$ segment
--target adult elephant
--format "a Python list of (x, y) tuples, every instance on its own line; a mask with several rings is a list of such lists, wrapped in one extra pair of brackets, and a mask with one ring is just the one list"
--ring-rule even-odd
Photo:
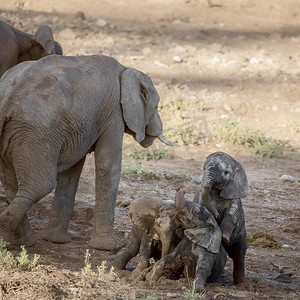
[(45, 25), (40, 26), (35, 35), (35, 36), (28, 34), (17, 29), (13, 27), (2, 21), (0, 21), (0, 77), (10, 68), (16, 65), (21, 62), (31, 60), (36, 60), (50, 54), (57, 54), (62, 55), (63, 51), (59, 43), (54, 40), (51, 28), (49, 26)]
[(52, 191), (56, 185), (55, 197), (45, 238), (53, 242), (64, 243), (70, 240), (67, 230), (73, 209), (75, 195), (80, 175), (87, 154), (95, 150), (96, 178), (96, 200), (93, 223), (93, 232), (90, 245), (96, 249), (110, 250), (116, 247), (116, 241), (112, 234), (115, 204), (121, 169), (123, 132), (131, 134), (138, 143), (144, 147), (149, 147), (157, 137), (166, 142), (162, 135), (162, 124), (158, 111), (159, 96), (150, 78), (137, 70), (124, 67), (113, 58), (103, 55), (72, 57), (54, 55), (45, 57), (39, 60), (20, 64), (6, 72), (0, 81), (0, 131), (1, 179), (10, 203), (8, 207), (0, 214), (0, 235), (11, 244), (14, 232), (18, 237), (18, 244), (34, 244), (34, 239), (29, 229), (26, 213), (33, 204)]

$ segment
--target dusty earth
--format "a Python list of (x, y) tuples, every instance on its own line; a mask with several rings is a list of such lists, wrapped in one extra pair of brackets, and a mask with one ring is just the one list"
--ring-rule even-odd
[[(171, 149), (156, 143), (151, 147), (168, 150), (169, 157), (165, 159), (144, 161), (129, 157), (132, 145), (139, 147), (130, 136), (124, 138), (123, 171), (118, 194), (115, 223), (115, 234), (120, 243), (125, 241), (131, 225), (126, 206), (133, 200), (143, 195), (172, 199), (178, 187), (185, 187), (190, 200), (197, 189), (203, 161), (210, 152), (226, 151), (240, 161), (246, 169), (250, 185), (250, 195), (243, 200), (246, 217), (247, 235), (252, 236), (255, 232), (263, 231), (272, 235), (281, 245), (280, 249), (249, 246), (246, 259), (246, 274), (250, 282), (248, 286), (233, 286), (230, 259), (224, 273), (218, 281), (207, 285), (207, 293), (198, 297), (204, 299), (300, 299), (300, 205), (299, 201), (300, 189), (300, 83), (300, 6), (297, 0), (233, 0), (191, 0), (99, 1), (91, 0), (79, 1), (73, 0), (57, 1), (34, 0), (24, 1), (7, 0), (0, 3), (0, 19), (22, 30), (33, 34), (40, 24), (47, 24), (52, 27), (56, 38), (63, 47), (65, 55), (80, 55), (102, 53), (113, 56), (123, 64), (143, 71), (152, 77), (163, 103), (174, 93), (180, 93), (186, 102), (197, 103), (200, 108), (183, 112), (185, 118), (194, 124), (195, 129), (203, 132), (203, 138), (195, 145), (183, 145)], [(86, 249), (90, 250), (93, 271), (105, 260), (110, 267), (116, 254), (88, 248), (94, 204), (94, 168), (93, 155), (89, 155), (81, 179), (76, 198), (75, 210), (70, 227), (72, 242), (64, 245), (54, 244), (41, 240), (41, 234), (47, 223), (53, 192), (30, 209), (29, 215), (31, 224), (37, 239), (36, 245), (28, 249), (29, 255), (40, 254), (39, 266), (30, 271), (12, 271), (0, 277), (0, 299), (192, 299), (190, 284), (184, 277), (179, 280), (162, 279), (154, 286), (133, 279), (131, 273), (136, 261), (131, 262), (128, 270), (117, 272), (118, 280), (81, 275)], [(252, 154), (244, 147), (231, 145), (220, 140), (207, 140), (209, 120), (226, 116), (237, 118), (252, 129), (260, 129), (267, 136), (279, 141), (283, 154), (274, 158), (261, 158)], [(295, 181), (283, 181), (279, 179), (284, 174), (293, 176)], [(12, 251), (16, 254), (21, 250), (15, 246)], [(163, 122), (168, 119), (161, 111)]]

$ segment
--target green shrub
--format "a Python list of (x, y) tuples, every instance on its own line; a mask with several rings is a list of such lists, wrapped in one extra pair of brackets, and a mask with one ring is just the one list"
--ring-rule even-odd
[(184, 118), (177, 113), (174, 116), (171, 121), (165, 122), (164, 131), (164, 133), (163, 133), (166, 138), (171, 140), (181, 145), (196, 144), (198, 143), (201, 137), (201, 132), (200, 132), (194, 128), (193, 128), (190, 118), (189, 120)]
[(10, 270), (11, 269), (15, 268), (17, 264), (12, 253), (7, 250), (7, 244), (0, 236), (0, 271)]
[(242, 145), (249, 149), (251, 153), (252, 153), (261, 157), (274, 157), (282, 155), (282, 152), (279, 147), (277, 141), (267, 137), (259, 130), (254, 130), (245, 126), (245, 125), (239, 123), (237, 120), (229, 118), (221, 118), (223, 119), (218, 119), (211, 122), (211, 126), (212, 134), (215, 139), (220, 139), (233, 144)]
[(39, 255), (35, 254), (32, 260), (28, 257), (27, 251), (25, 248), (25, 246), (21, 246), (21, 252), (15, 259), (11, 252), (10, 252), (6, 249), (7, 244), (1, 237), (0, 239), (0, 271), (11, 270), (9, 269), (19, 268), (23, 270), (30, 270), (37, 265), (38, 261), (40, 257)]
[(203, 103), (197, 101), (189, 100), (186, 99), (178, 88), (177, 87), (171, 95), (170, 93), (169, 99), (160, 101), (159, 108), (163, 113), (168, 115), (178, 111), (188, 111), (195, 110), (200, 111), (204, 110)]
[(142, 148), (137, 148), (134, 146), (132, 146), (131, 149), (131, 154), (129, 154), (129, 156), (135, 159), (146, 160), (156, 160), (168, 158), (169, 156), (168, 150), (167, 150), (160, 148), (155, 149), (155, 148), (146, 149)]

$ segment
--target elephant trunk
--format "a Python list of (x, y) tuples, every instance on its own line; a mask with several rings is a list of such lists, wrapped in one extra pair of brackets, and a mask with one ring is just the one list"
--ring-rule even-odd
[(213, 214), (216, 219), (219, 218), (219, 214), (218, 212), (211, 202), (210, 197), (210, 195), (211, 189), (215, 181), (215, 177), (214, 172), (212, 169), (210, 169), (204, 173), (201, 190), (201, 193), (202, 201), (206, 208)]
[(172, 236), (170, 237), (165, 237), (161, 238), (162, 248), (162, 250), (161, 257), (163, 257), (170, 253), (169, 252), (172, 240)]

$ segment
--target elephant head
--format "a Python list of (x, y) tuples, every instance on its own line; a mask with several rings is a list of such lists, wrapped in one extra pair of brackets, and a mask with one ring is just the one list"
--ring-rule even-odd
[(14, 66), (21, 62), (32, 60), (37, 60), (47, 55), (54, 54), (62, 55), (63, 53), (62, 48), (59, 43), (54, 40), (51, 28), (49, 26), (45, 25), (40, 26), (35, 35), (28, 34), (17, 29), (11, 26), (4, 22), (0, 21), (0, 33), (1, 31), (0, 40), (0, 77), (9, 69)]
[(174, 201), (170, 200), (164, 200), (151, 198), (147, 197), (142, 197), (144, 198), (137, 199), (130, 204), (129, 211), (130, 216), (132, 221), (134, 225), (138, 226), (143, 232), (149, 235), (156, 240), (160, 240), (162, 244), (162, 252), (161, 256), (168, 254), (175, 231), (178, 227), (178, 224), (176, 223), (175, 216)]
[(184, 235), (193, 243), (203, 248), (212, 253), (218, 253), (220, 248), (221, 238), (222, 236), (221, 231), (216, 221), (211, 213), (207, 210), (205, 206), (190, 201), (186, 201), (184, 198), (185, 191), (181, 189), (176, 193), (175, 202), (175, 206), (177, 211), (176, 218), (177, 223), (184, 228)]
[(166, 144), (171, 145), (176, 145), (178, 144), (167, 141), (162, 135), (162, 122), (158, 113), (158, 103), (160, 98), (154, 86), (150, 77), (143, 73), (131, 68), (124, 71), (121, 76), (121, 101), (123, 112), (123, 116), (126, 126), (125, 132), (130, 133), (141, 146), (145, 148), (151, 146), (156, 137)]
[(204, 170), (203, 177), (200, 190), (201, 192), (202, 201), (204, 204), (214, 215), (217, 219), (219, 215), (216, 209), (212, 204), (210, 200), (210, 195), (211, 189), (217, 190), (221, 198), (226, 199), (233, 199), (246, 197), (248, 194), (248, 183), (246, 174), (241, 164), (227, 154), (222, 152), (217, 152), (208, 156), (204, 164)]

